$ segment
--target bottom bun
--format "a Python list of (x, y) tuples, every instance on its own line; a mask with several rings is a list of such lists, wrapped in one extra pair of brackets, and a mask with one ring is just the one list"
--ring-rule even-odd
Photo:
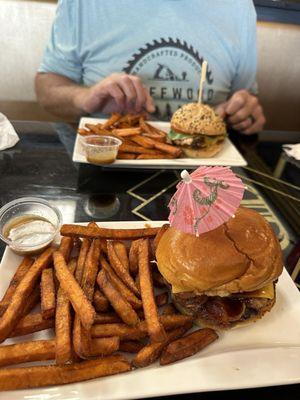
[(223, 145), (224, 144), (220, 143), (219, 144), (215, 144), (206, 149), (193, 149), (189, 147), (179, 146), (183, 152), (184, 155), (189, 158), (210, 158), (219, 153), (223, 146)]
[[(217, 330), (226, 330), (230, 329), (243, 327), (248, 325), (262, 318), (265, 314), (271, 310), (274, 305), (276, 301), (276, 293), (273, 300), (269, 302), (266, 306), (260, 309), (257, 315), (248, 318), (244, 320), (234, 321), (230, 325), (226, 327), (216, 324), (210, 322), (202, 318), (195, 318), (194, 321), (195, 324), (202, 328), (211, 328)], [(172, 300), (174, 305), (178, 310), (182, 314), (192, 316), (192, 314), (187, 311), (183, 306), (178, 304), (173, 298)]]

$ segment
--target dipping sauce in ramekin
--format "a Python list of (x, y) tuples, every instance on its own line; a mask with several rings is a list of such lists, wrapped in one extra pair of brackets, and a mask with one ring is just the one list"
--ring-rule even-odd
[(0, 237), (12, 250), (18, 254), (23, 255), (37, 254), (47, 247), (54, 239), (60, 228), (62, 219), (60, 212), (57, 208), (53, 206), (46, 200), (29, 197), (15, 200), (7, 204), (0, 209)]

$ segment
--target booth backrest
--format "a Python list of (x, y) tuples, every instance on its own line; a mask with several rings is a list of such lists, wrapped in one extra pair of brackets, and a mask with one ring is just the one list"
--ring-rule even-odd
[[(0, 72), (0, 111), (12, 119), (41, 120), (55, 120), (55, 118), (41, 109), (37, 104), (34, 89), (34, 77), (43, 53), (44, 48), (48, 38), (55, 12), (56, 1), (51, 1), (0, 0)], [(259, 54), (258, 79), (260, 98), (265, 110), (268, 122), (266, 128), (276, 130), (293, 130), (300, 131), (300, 26), (287, 24), (258, 22), (258, 50)]]

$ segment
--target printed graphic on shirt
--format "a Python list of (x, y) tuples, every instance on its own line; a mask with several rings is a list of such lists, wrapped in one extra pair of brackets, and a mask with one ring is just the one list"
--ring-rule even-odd
[[(156, 117), (160, 119), (169, 119), (175, 110), (185, 103), (190, 102), (197, 101), (198, 97), (198, 88), (201, 71), (201, 67), (204, 59), (192, 46), (188, 46), (186, 42), (182, 42), (178, 39), (174, 40), (171, 38), (167, 39), (155, 40), (152, 44), (148, 43), (131, 57), (123, 71), (130, 74), (139, 76), (148, 88), (152, 97), (154, 98), (156, 106)], [(212, 70), (208, 64), (206, 83), (204, 89), (203, 98), (204, 102), (213, 102), (214, 93), (212, 85), (214, 81)]]

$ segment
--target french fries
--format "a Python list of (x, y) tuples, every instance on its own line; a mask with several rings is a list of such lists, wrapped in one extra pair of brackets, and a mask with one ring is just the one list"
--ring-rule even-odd
[(98, 135), (112, 135), (109, 130), (108, 130), (105, 128), (103, 128), (103, 125), (99, 124), (96, 125), (92, 124), (86, 124), (85, 128), (86, 127), (91, 133), (89, 134)]
[(41, 310), (43, 319), (48, 319), (54, 317), (55, 311), (55, 304), (56, 300), (55, 295), (55, 286), (54, 281), (53, 270), (52, 268), (48, 268), (43, 270), (41, 278), (41, 286), (40, 284), (41, 292)]
[(109, 302), (106, 298), (100, 291), (96, 289), (94, 293), (93, 302), (94, 307), (97, 312), (106, 312), (109, 308)]
[(140, 325), (136, 327), (130, 326), (123, 323), (113, 323), (111, 324), (106, 324), (94, 325), (91, 329), (91, 334), (93, 338), (99, 338), (117, 336), (122, 340), (138, 340), (147, 337), (147, 333), (146, 325)]
[(145, 367), (151, 364), (159, 358), (164, 348), (171, 342), (179, 338), (187, 331), (192, 327), (192, 323), (188, 323), (184, 326), (169, 332), (168, 333), (165, 341), (156, 343), (150, 343), (141, 349), (136, 355), (132, 361), (132, 364), (136, 367)]
[(193, 355), (217, 339), (218, 337), (217, 333), (213, 330), (208, 328), (203, 328), (205, 329), (200, 329), (187, 335), (180, 339), (178, 339), (169, 344), (163, 352), (160, 359), (160, 365), (166, 365), (182, 359)]
[(0, 391), (14, 390), (63, 384), (87, 380), (110, 375), (117, 374), (123, 372), (130, 371), (131, 367), (127, 360), (122, 355), (114, 355), (94, 360), (85, 361), (68, 365), (56, 366), (40, 366), (20, 368), (4, 369), (0, 369)]
[(132, 340), (133, 341), (124, 341), (120, 342), (119, 349), (121, 351), (129, 353), (138, 353), (144, 346), (145, 345), (141, 342)]
[(11, 281), (9, 286), (4, 295), (0, 303), (0, 317), (5, 312), (16, 289), (16, 288), (31, 266), (33, 262), (33, 261), (30, 257), (26, 256), (22, 261), (18, 267)]
[(41, 340), (37, 341), (27, 342), (8, 345), (0, 346), (0, 367), (16, 364), (24, 363), (28, 362), (50, 360), (54, 359), (55, 355), (55, 340)]
[(138, 128), (132, 128), (114, 129), (112, 132), (118, 136), (122, 138), (123, 137), (129, 137), (138, 135), (142, 132), (141, 128), (137, 127)]
[(83, 238), (81, 245), (77, 263), (77, 267), (75, 273), (75, 277), (78, 283), (81, 284), (84, 266), (85, 262), (88, 252), (90, 245), (90, 241), (88, 240), (89, 239)]
[(99, 314), (98, 312), (95, 317), (95, 324), (101, 324), (112, 323), (116, 323), (121, 322), (121, 320), (116, 313), (105, 313)]
[(32, 313), (34, 314), (29, 314), (22, 318), (14, 329), (10, 334), (9, 336), (12, 337), (21, 336), (29, 334), (54, 327), (54, 319), (43, 319), (42, 314), (40, 313)]
[(67, 267), (63, 255), (59, 251), (55, 251), (53, 255), (54, 263), (56, 274), (62, 288), (71, 302), (74, 309), (79, 317), (81, 322), (86, 329), (90, 329), (94, 321), (95, 315), (95, 311), (92, 305), (87, 298), (84, 293), (82, 289), (78, 284), (74, 277)]
[(99, 259), (101, 250), (100, 243), (100, 239), (94, 239), (92, 243), (86, 258), (85, 267), (83, 273), (81, 285), (84, 292), (88, 300), (92, 301), (93, 298), (96, 279), (99, 267)]
[(166, 334), (164, 329), (159, 319), (156, 305), (154, 295), (151, 274), (150, 270), (149, 251), (149, 244), (147, 239), (144, 239), (139, 246), (139, 278), (141, 294), (145, 318), (147, 322), (148, 330), (150, 337), (153, 342), (160, 342), (166, 340)]
[(108, 252), (108, 256), (110, 263), (110, 264), (116, 273), (123, 282), (137, 295), (139, 295), (139, 291), (135, 284), (135, 283), (133, 279), (130, 275), (128, 271), (121, 262), (118, 257), (116, 253), (113, 245), (112, 242), (108, 242), (107, 245)]
[(58, 249), (63, 256), (64, 258), (66, 263), (68, 263), (72, 251), (73, 245), (73, 239), (69, 237), (63, 237), (60, 244), (59, 249)]
[(137, 155), (136, 159), (138, 160), (142, 160), (159, 159), (170, 159), (177, 158), (170, 154), (164, 154), (160, 152), (154, 152), (156, 153), (148, 154), (141, 154)]
[(126, 153), (131, 153), (141, 155), (139, 154), (143, 154), (152, 155), (154, 156), (158, 153), (153, 149), (145, 148), (141, 146), (129, 143), (123, 143), (119, 148), (121, 152)]
[[(179, 157), (181, 154), (181, 149), (174, 146), (169, 145), (169, 144), (158, 142), (153, 140), (154, 148), (162, 152), (164, 152), (174, 157), (175, 158)], [(149, 140), (151, 140), (150, 138)]]
[(131, 306), (118, 291), (109, 280), (105, 271), (101, 270), (98, 275), (97, 282), (103, 292), (108, 299), (114, 309), (119, 316), (125, 323), (129, 325), (134, 326), (139, 322), (139, 318), (134, 310)]
[(34, 308), (40, 301), (40, 286), (38, 283), (33, 290), (23, 310), (23, 311), (22, 315), (25, 316), (31, 312)]
[(10, 303), (0, 320), (0, 342), (2, 342), (6, 339), (16, 326), (18, 324), (18, 320), (21, 316), (25, 305), (38, 279), (42, 272), (49, 264), (52, 259), (53, 249), (46, 249), (36, 260), (25, 275), (17, 287), (13, 295)]
[(113, 241), (113, 246), (117, 256), (124, 267), (128, 272), (129, 270), (129, 262), (128, 258), (127, 249), (124, 243), (122, 242), (115, 241), (114, 243)]
[(152, 149), (154, 148), (154, 144), (153, 143), (149, 138), (141, 136), (136, 136), (138, 135), (134, 136), (131, 139), (133, 142), (145, 148)]
[(100, 257), (100, 263), (103, 269), (105, 270), (109, 277), (113, 285), (118, 289), (120, 293), (131, 305), (134, 309), (137, 309), (142, 308), (142, 304), (141, 300), (137, 298), (133, 292), (121, 281), (114, 271), (105, 259), (104, 257)]
[[(144, 338), (148, 336), (148, 329), (146, 321), (141, 321), (139, 324), (133, 327), (127, 325), (123, 323), (118, 323), (104, 324), (94, 325), (91, 329), (91, 333), (92, 337), (105, 337), (118, 336), (122, 340), (138, 340)], [(164, 316), (160, 316), (160, 321), (163, 326), (167, 331), (183, 326), (192, 321), (191, 317), (183, 315), (166, 315)]]
[(153, 228), (131, 229), (124, 229), (118, 230), (97, 227), (90, 227), (75, 225), (64, 224), (61, 229), (61, 235), (64, 236), (76, 237), (89, 238), (95, 238), (116, 239), (120, 240), (125, 239), (138, 239), (144, 237), (152, 237), (156, 235), (159, 229), (160, 228)]
[(119, 150), (117, 157), (118, 155), (118, 159), (123, 160), (129, 160), (136, 159), (137, 155), (133, 153), (128, 153), (120, 151)]
[[(72, 325), (71, 305), (68, 297), (62, 287), (59, 287), (57, 297), (57, 303), (55, 319), (56, 348), (56, 354), (55, 356), (56, 364), (59, 365), (65, 364), (72, 361), (73, 357), (73, 350), (71, 333)], [(77, 264), (75, 259), (68, 263), (68, 268), (73, 275)]]
[(129, 253), (129, 269), (131, 274), (136, 275), (138, 271), (138, 250), (140, 242), (140, 239), (132, 241)]
[(95, 357), (99, 356), (101, 357), (113, 354), (114, 352), (119, 350), (120, 341), (119, 337), (109, 337), (107, 338), (100, 338), (92, 339), (91, 343), (90, 356)]
[[(98, 266), (101, 249), (101, 243), (99, 239), (94, 239), (92, 243), (88, 252), (83, 272), (82, 280), (81, 285), (83, 291), (88, 300), (91, 301), (93, 300), (94, 290), (96, 278), (98, 271)], [(89, 329), (86, 329), (81, 323), (78, 316), (76, 314), (75, 318), (73, 335), (74, 347), (77, 354), (80, 358), (85, 358), (89, 357), (91, 350), (91, 346), (90, 341), (91, 341)]]
[(102, 125), (102, 129), (106, 129), (111, 127), (112, 126), (122, 118), (121, 114), (117, 113), (113, 113), (111, 117)]
[(85, 136), (89, 134), (92, 135), (109, 135), (117, 137), (123, 142), (119, 149), (117, 157), (119, 159), (167, 159), (180, 157), (182, 152), (180, 148), (172, 145), (166, 144), (167, 138), (166, 133), (156, 128), (152, 125), (146, 122), (143, 115), (132, 115), (128, 114), (124, 116), (120, 116), (120, 114), (115, 113), (103, 124), (86, 124), (84, 129), (78, 129), (78, 134)]
[[(81, 227), (68, 225), (57, 252), (50, 248), (46, 250), (33, 261), (26, 257), (19, 266), (2, 301), (3, 316), (0, 320), (0, 340), (17, 337), (17, 343), (0, 345), (0, 390), (11, 390), (75, 382), (132, 370), (131, 366), (144, 367), (159, 359), (162, 366), (194, 354), (216, 339), (217, 335), (212, 329), (205, 329), (183, 336), (191, 328), (193, 321), (191, 317), (179, 314), (170, 301), (168, 291), (154, 295), (153, 284), (165, 287), (165, 282), (155, 265), (155, 248), (166, 228), (147, 228), (135, 230), (117, 230), (100, 228), (93, 222), (82, 231)], [(56, 335), (50, 340), (22, 341), (22, 336), (49, 329)], [(110, 123), (109, 129), (130, 129), (131, 120), (117, 115)], [(42, 363), (53, 359), (56, 365), (16, 368), (10, 368), (17, 364), (37, 361)], [(119, 351), (135, 355), (131, 364), (123, 357), (115, 353)], [(40, 302), (41, 312), (30, 313), (31, 309)], [(94, 358), (88, 361), (82, 361), (87, 358)], [(95, 288), (96, 282), (101, 290)], [(135, 117), (132, 121), (139, 122)]]

